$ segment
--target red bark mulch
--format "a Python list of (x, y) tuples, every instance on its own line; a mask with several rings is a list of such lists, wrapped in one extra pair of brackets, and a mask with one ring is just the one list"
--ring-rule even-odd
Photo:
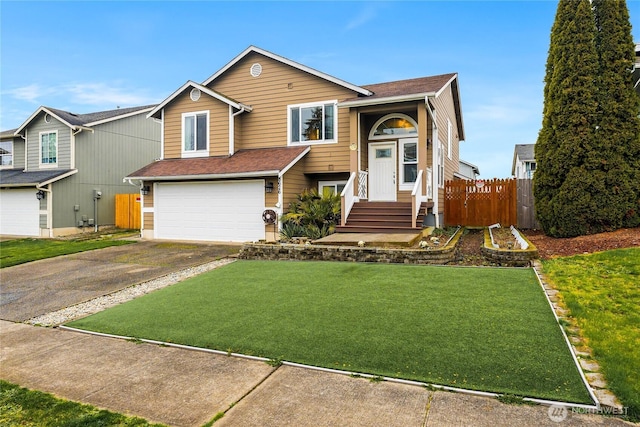
[(615, 231), (583, 236), (571, 238), (555, 238), (546, 236), (542, 231), (533, 231), (525, 230), (521, 232), (537, 247), (540, 259), (547, 259), (559, 256), (567, 256), (604, 251), (613, 249), (635, 247), (640, 247), (640, 227), (628, 229), (620, 229)]

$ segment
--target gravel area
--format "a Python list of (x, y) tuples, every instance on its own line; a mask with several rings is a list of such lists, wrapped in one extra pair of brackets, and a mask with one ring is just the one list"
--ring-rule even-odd
[(236, 258), (225, 258), (219, 260), (171, 273), (156, 279), (128, 287), (124, 289), (78, 304), (69, 307), (32, 318), (25, 322), (33, 325), (48, 326), (55, 326), (96, 313), (164, 287), (169, 286), (189, 278), (214, 269), (234, 262)]

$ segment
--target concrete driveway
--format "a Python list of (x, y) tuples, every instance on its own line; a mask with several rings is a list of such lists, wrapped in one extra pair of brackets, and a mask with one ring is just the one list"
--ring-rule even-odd
[(18, 322), (25, 321), (33, 317), (57, 310), (180, 270), (212, 261), (238, 252), (241, 246), (229, 245), (148, 241), (144, 241), (128, 245), (107, 248), (42, 260), (16, 266), (0, 269), (0, 319)]

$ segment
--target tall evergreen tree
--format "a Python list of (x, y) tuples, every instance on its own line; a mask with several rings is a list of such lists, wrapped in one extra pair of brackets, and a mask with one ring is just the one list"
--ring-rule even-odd
[(546, 69), (544, 95), (543, 124), (535, 148), (537, 168), (534, 178), (534, 190), (538, 219), (547, 234), (555, 236), (573, 236), (590, 233), (591, 214), (597, 207), (592, 196), (602, 190), (602, 182), (589, 174), (588, 165), (598, 161), (593, 158), (595, 151), (595, 134), (598, 110), (596, 84), (598, 69), (598, 58), (595, 41), (596, 31), (594, 18), (589, 0), (560, 0), (551, 34), (551, 39)]
[(632, 36), (628, 10), (624, 0), (592, 0), (596, 29), (596, 47), (599, 56), (598, 91), (599, 115), (599, 128), (596, 134), (596, 142), (601, 154), (600, 164), (596, 167), (604, 176), (608, 196), (601, 202), (610, 204), (599, 219), (604, 228), (634, 227), (640, 225), (640, 119), (638, 115), (640, 99), (633, 88), (633, 78), (631, 72), (635, 56), (635, 47)]

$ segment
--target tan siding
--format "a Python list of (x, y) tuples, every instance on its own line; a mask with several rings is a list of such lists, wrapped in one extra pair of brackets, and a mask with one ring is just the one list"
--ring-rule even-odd
[[(235, 100), (251, 106), (254, 111), (242, 115), (242, 134), (235, 149), (250, 148), (278, 147), (287, 145), (287, 105), (320, 101), (341, 100), (354, 96), (354, 92), (253, 52), (245, 57), (210, 84), (211, 88)], [(312, 145), (305, 164), (307, 173), (318, 173), (332, 171), (345, 172), (349, 170), (349, 113), (347, 109), (338, 109), (338, 143)], [(256, 79), (249, 74), (250, 66), (257, 62), (262, 65), (262, 74)]]
[[(459, 136), (457, 132), (457, 122), (451, 89), (449, 86), (435, 99), (434, 106), (437, 112), (436, 118), (438, 129), (438, 137), (444, 148), (445, 170), (445, 180), (449, 180), (453, 179), (453, 173), (459, 170)], [(448, 130), (447, 119), (451, 120), (452, 128), (452, 156), (450, 160), (447, 155), (447, 146)], [(439, 205), (439, 213), (444, 212), (444, 189), (437, 187), (437, 182), (433, 185), (438, 189)]]
[(228, 155), (229, 133), (229, 109), (228, 104), (222, 102), (203, 93), (200, 99), (194, 102), (190, 98), (188, 90), (181, 94), (171, 103), (165, 107), (164, 118), (165, 116), (164, 130), (165, 134), (164, 159), (180, 158), (182, 151), (182, 114), (185, 113), (203, 111), (209, 111), (210, 129), (210, 146), (209, 155), (212, 156)]
[(143, 226), (145, 230), (153, 230), (154, 228), (154, 213), (150, 212), (145, 212), (144, 214), (143, 212), (144, 219)]
[[(459, 136), (457, 132), (457, 124), (452, 94), (449, 86), (436, 100), (435, 107), (438, 114), (436, 119), (439, 131), (439, 137), (444, 147), (445, 153), (445, 180), (449, 180), (453, 179), (453, 173), (459, 170)], [(447, 152), (448, 142), (448, 128), (447, 119), (450, 120), (452, 127), (452, 155), (450, 160)]]
[(301, 160), (284, 174), (282, 181), (283, 183), (283, 207), (285, 212), (287, 212), (290, 203), (296, 200), (298, 194), (300, 194), (303, 190), (311, 187), (311, 181), (304, 175), (305, 167), (305, 160)]

